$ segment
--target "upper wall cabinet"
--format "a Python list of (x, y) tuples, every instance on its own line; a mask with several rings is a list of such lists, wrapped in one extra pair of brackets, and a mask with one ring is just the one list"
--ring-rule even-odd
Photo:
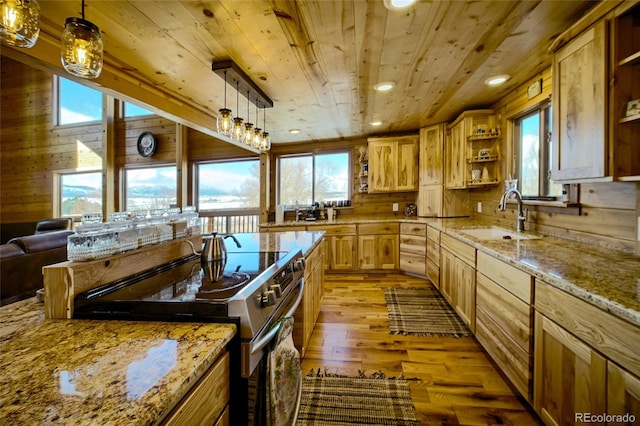
[(376, 138), (368, 138), (369, 174), (369, 182), (368, 193), (392, 192), (408, 192), (417, 190), (418, 148), (418, 135), (411, 136)]
[(448, 131), (445, 146), (445, 188), (450, 189), (460, 189), (497, 184), (499, 180), (499, 173), (500, 168), (498, 150), (500, 133), (496, 123), (496, 117), (492, 109), (464, 111), (454, 122), (447, 126)]
[(628, 1), (613, 9), (614, 2), (603, 2), (555, 41), (551, 48), (553, 55), (553, 115), (552, 176), (553, 181), (574, 182), (622, 180), (640, 180), (640, 148), (637, 142), (640, 138), (640, 52), (640, 4)]

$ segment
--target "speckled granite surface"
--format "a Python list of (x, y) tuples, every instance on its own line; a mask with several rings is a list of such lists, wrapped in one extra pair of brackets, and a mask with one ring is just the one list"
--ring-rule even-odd
[[(143, 425), (156, 424), (179, 402), (198, 379), (213, 363), (237, 331), (234, 324), (215, 324), (84, 320), (45, 320), (43, 305), (32, 298), (0, 308), (0, 424), (17, 425), (50, 424), (73, 425)], [(288, 251), (299, 249), (306, 252), (314, 248), (322, 239), (323, 231), (250, 234), (236, 234), (242, 244), (242, 251)], [(226, 246), (232, 251), (235, 245), (229, 241)]]
[(45, 320), (43, 305), (32, 298), (0, 308), (0, 423), (10, 425), (54, 424), (75, 425), (145, 425), (157, 423), (180, 401), (197, 380), (213, 363), (234, 335), (237, 328), (232, 324), (213, 324), (72, 320)]
[(460, 229), (491, 226), (492, 224), (467, 218), (455, 219), (438, 219), (407, 217), (400, 215), (372, 218), (362, 218), (338, 219), (333, 221), (287, 222), (283, 224), (267, 223), (260, 225), (265, 227), (274, 226), (313, 226), (339, 225), (396, 221), (402, 223), (425, 223), (504, 261), (523, 270), (531, 275), (595, 305), (602, 309), (640, 326), (640, 257), (619, 251), (609, 250), (586, 244), (549, 236), (531, 240), (480, 240), (459, 232)]

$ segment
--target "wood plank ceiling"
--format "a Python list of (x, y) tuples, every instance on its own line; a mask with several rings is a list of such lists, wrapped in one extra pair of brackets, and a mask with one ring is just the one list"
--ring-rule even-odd
[[(276, 104), (266, 111), (266, 127), (275, 143), (327, 140), (414, 130), (433, 123), (450, 121), (463, 110), (486, 107), (551, 64), (547, 49), (552, 39), (578, 19), (594, 2), (584, 1), (422, 1), (405, 11), (387, 10), (382, 0), (328, 1), (277, 0), (267, 1), (86, 1), (84, 17), (101, 28), (105, 53), (105, 73), (94, 82), (107, 92), (123, 94), (157, 110), (166, 111), (168, 116), (214, 135), (215, 117), (224, 104), (224, 81), (210, 70), (213, 61), (232, 58)], [(53, 1), (40, 1), (42, 19), (41, 46), (16, 52), (3, 46), (3, 54), (43, 62), (45, 68), (65, 76), (54, 51), (67, 16), (81, 16), (81, 1)], [(235, 90), (228, 86), (226, 104), (238, 115), (256, 124), (256, 108), (240, 93), (238, 109)], [(501, 88), (489, 88), (482, 82), (494, 74), (508, 74), (513, 77)], [(389, 93), (376, 93), (372, 86), (381, 81), (394, 81), (397, 87)], [(368, 124), (376, 119), (384, 123), (377, 128)], [(294, 127), (302, 130), (297, 136), (288, 132)], [(258, 124), (263, 127), (263, 111), (259, 112)]]

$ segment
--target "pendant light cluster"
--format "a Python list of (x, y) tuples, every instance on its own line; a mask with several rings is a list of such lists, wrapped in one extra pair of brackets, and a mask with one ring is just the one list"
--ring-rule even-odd
[[(226, 60), (212, 63), (212, 70), (225, 79), (224, 108), (220, 109), (217, 121), (217, 131), (223, 135), (227, 136), (236, 141), (264, 152), (270, 151), (271, 143), (268, 132), (266, 132), (266, 108), (273, 107), (273, 103), (247, 75), (231, 60)], [(236, 90), (236, 108), (239, 109), (239, 92), (246, 93), (247, 103), (247, 121), (237, 115), (233, 119), (231, 110), (226, 107), (226, 88), (227, 84), (234, 86)], [(250, 102), (256, 106), (256, 128), (250, 119)], [(259, 108), (264, 110), (263, 120), (264, 132), (259, 126)]]
[(36, 44), (40, 30), (40, 8), (36, 0), (3, 0), (1, 5), (0, 14), (0, 41), (4, 44), (9, 46), (25, 48), (31, 48)]

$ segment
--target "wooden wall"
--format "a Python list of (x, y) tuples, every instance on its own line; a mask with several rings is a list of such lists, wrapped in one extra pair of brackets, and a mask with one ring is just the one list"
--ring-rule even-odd
[[(632, 252), (636, 251), (636, 206), (638, 194), (638, 185), (633, 182), (613, 182), (607, 183), (580, 184), (580, 215), (573, 209), (553, 208), (529, 206), (529, 216), (525, 227), (569, 239), (595, 243), (602, 246)], [(533, 77), (529, 82), (513, 91), (493, 106), (499, 116), (503, 135), (501, 143), (502, 165), (502, 178), (513, 173), (512, 163), (513, 153), (513, 130), (509, 124), (509, 119), (548, 98), (551, 93), (551, 70), (549, 69)], [(471, 205), (475, 216), (499, 221), (507, 226), (515, 226), (516, 210), (511, 208), (504, 212), (499, 212), (496, 208), (504, 187), (500, 186), (487, 189), (471, 189)], [(532, 100), (527, 99), (527, 86), (539, 79), (543, 79), (543, 92)], [(476, 213), (477, 202), (482, 202), (482, 213)]]

